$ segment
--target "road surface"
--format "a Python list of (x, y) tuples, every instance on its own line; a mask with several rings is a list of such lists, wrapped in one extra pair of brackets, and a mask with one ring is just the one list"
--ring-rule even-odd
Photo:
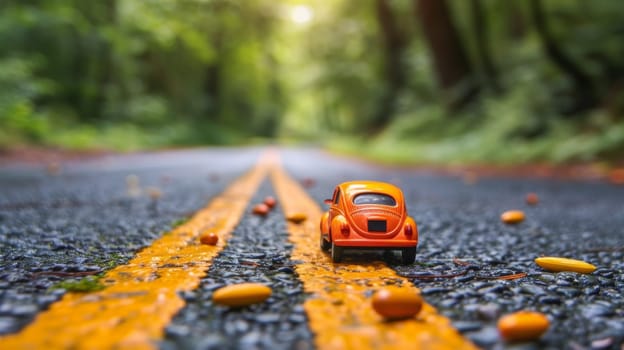
[[(10, 165), (0, 168), (0, 348), (144, 346), (165, 349), (298, 349), (401, 346), (437, 348), (518, 348), (501, 340), (495, 325), (501, 315), (526, 308), (547, 314), (551, 327), (541, 339), (519, 345), (526, 348), (621, 349), (624, 341), (624, 204), (624, 187), (605, 183), (523, 178), (465, 178), (421, 170), (389, 168), (333, 156), (314, 149), (217, 148), (115, 156), (62, 164), (59, 168), (41, 165)], [(315, 217), (339, 182), (358, 179), (388, 181), (403, 188), (409, 213), (418, 223), (420, 236), (416, 263), (401, 266), (399, 256), (380, 252), (352, 252), (338, 265), (319, 250)], [(369, 297), (381, 285), (390, 283), (419, 289), (428, 307), (413, 320), (387, 323), (370, 312)], [(212, 304), (212, 293), (222, 286), (241, 282), (258, 282), (271, 286), (273, 293), (267, 302), (235, 310)], [(591, 274), (545, 272), (533, 260), (542, 255), (576, 258), (599, 267)], [(278, 197), (278, 206), (264, 218), (251, 213), (251, 206), (268, 195)], [(501, 212), (512, 209), (524, 210), (527, 219), (516, 226), (500, 222)], [(198, 236), (208, 229), (221, 233), (219, 246), (211, 248), (198, 244)], [(309, 223), (295, 225), (284, 220), (289, 211), (309, 212)], [(81, 293), (67, 291), (86, 279), (85, 290), (101, 285), (106, 289)], [(538, 193), (540, 204), (531, 207), (524, 202), (528, 192)], [(524, 273), (525, 277), (508, 280), (499, 277)]]

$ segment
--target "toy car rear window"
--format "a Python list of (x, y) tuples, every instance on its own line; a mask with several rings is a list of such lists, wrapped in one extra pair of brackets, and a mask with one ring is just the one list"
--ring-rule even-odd
[(376, 193), (363, 193), (355, 196), (352, 202), (356, 205), (373, 204), (391, 206), (396, 206), (396, 200), (392, 197), (388, 195), (384, 194)]

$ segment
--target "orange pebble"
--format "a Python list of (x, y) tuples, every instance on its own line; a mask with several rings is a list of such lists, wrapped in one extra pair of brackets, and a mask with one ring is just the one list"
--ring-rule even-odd
[(271, 296), (272, 292), (271, 287), (256, 283), (243, 283), (239, 284), (231, 285), (220, 288), (213, 293), (212, 297), (213, 303), (233, 307), (240, 307), (263, 302)]
[(258, 204), (253, 207), (252, 211), (254, 214), (263, 216), (267, 215), (269, 211), (269, 207), (266, 204), (262, 203), (260, 204)]
[(271, 196), (266, 196), (263, 202), (263, 203), (269, 207), (269, 208), (273, 208), (276, 204), (276, 200), (275, 198)]
[(526, 196), (526, 203), (530, 205), (537, 205), (539, 201), (539, 197), (534, 193), (528, 193)]
[(378, 291), (372, 296), (372, 307), (377, 313), (387, 319), (402, 319), (412, 317), (419, 313), (423, 305), (422, 297), (412, 289), (406, 288), (395, 288), (385, 288)]
[(218, 235), (215, 234), (215, 233), (209, 232), (211, 233), (206, 233), (201, 235), (200, 238), (200, 242), (203, 244), (212, 245), (216, 245), (219, 239)]
[(537, 340), (542, 334), (546, 332), (549, 327), (549, 319), (543, 314), (538, 312), (526, 311), (521, 311), (506, 315), (500, 318), (498, 322), (498, 329), (502, 338), (509, 342)]
[(288, 216), (287, 219), (289, 221), (297, 224), (301, 223), (307, 219), (307, 215), (304, 213), (295, 213), (293, 214)]
[(609, 174), (609, 179), (611, 183), (618, 185), (623, 185), (624, 183), (624, 168), (617, 168), (612, 170), (611, 170)]
[(511, 210), (505, 212), (501, 215), (501, 219), (504, 223), (511, 224), (515, 224), (520, 222), (524, 220), (525, 218), (525, 213), (519, 210)]

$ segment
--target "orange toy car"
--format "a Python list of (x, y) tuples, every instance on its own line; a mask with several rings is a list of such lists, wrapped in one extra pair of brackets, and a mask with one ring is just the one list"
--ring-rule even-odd
[(401, 250), (403, 264), (409, 264), (414, 263), (418, 241), (418, 232), (416, 222), (408, 216), (401, 190), (395, 186), (387, 183), (370, 181), (353, 181), (340, 184), (335, 188), (332, 199), (325, 200), (326, 204), (331, 205), (329, 211), (323, 214), (320, 223), (320, 246), (322, 250), (330, 250), (332, 259), (335, 263), (341, 261), (344, 248), (357, 248)]

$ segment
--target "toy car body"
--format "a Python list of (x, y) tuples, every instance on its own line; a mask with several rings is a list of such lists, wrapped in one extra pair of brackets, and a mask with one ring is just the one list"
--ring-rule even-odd
[(403, 195), (399, 188), (388, 183), (372, 181), (353, 181), (340, 184), (335, 188), (332, 198), (324, 201), (330, 206), (329, 210), (322, 215), (320, 225), (320, 246), (322, 250), (330, 250), (333, 262), (341, 262), (344, 249), (355, 248), (401, 250), (403, 264), (409, 264), (414, 263), (418, 241), (418, 232), (416, 223), (407, 213)]

